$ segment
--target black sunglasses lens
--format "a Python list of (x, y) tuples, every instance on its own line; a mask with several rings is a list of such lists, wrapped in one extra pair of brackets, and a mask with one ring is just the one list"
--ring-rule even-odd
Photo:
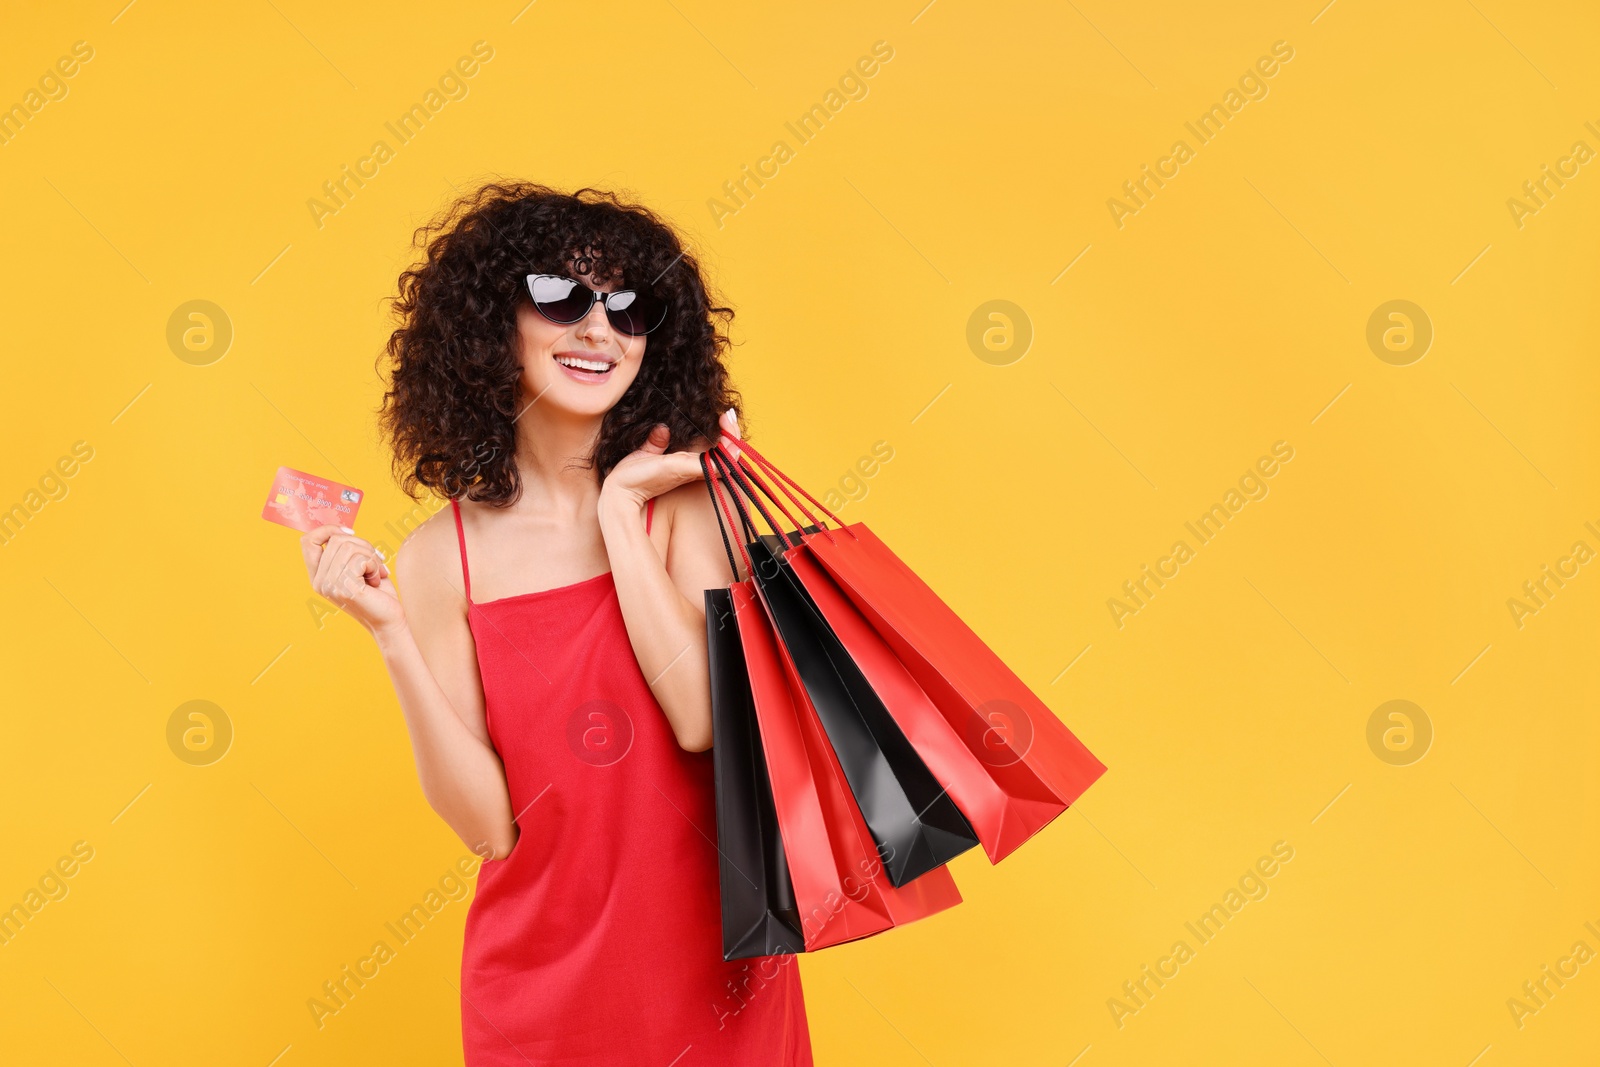
[(530, 293), (537, 308), (544, 316), (557, 323), (569, 324), (582, 318), (593, 304), (593, 292), (572, 279), (546, 275), (534, 277), (530, 284)]
[(611, 295), (607, 302), (608, 315), (613, 326), (625, 333), (636, 336), (644, 334), (656, 328), (664, 318), (665, 305), (648, 295), (630, 291), (624, 291)]

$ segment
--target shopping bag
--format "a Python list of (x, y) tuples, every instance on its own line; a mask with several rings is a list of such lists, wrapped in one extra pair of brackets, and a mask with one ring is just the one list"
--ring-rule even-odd
[[(998, 862), (1054, 819), (1104, 773), (1106, 767), (946, 604), (863, 523), (846, 524), (747, 443), (740, 440), (741, 464), (749, 474), (759, 467), (812, 523), (786, 560), (912, 744), (971, 823), (992, 862)], [(838, 529), (823, 528), (795, 491), (833, 519)], [(757, 488), (778, 500), (756, 474)]]
[(776, 812), (757, 729), (751, 691), (729, 589), (723, 588), (704, 591), (713, 731), (713, 769), (724, 960), (803, 952), (803, 942), (792, 884), (777, 825)]
[[(947, 868), (939, 867), (900, 888), (893, 884), (849, 789), (842, 769), (784, 651), (751, 578), (733, 582), (728, 589), (749, 679), (757, 726), (806, 952), (881, 932), (955, 906), (961, 899)], [(720, 519), (727, 514), (729, 525), (738, 529), (703, 456), (702, 463)], [(751, 564), (743, 539), (738, 542), (748, 570)], [(741, 506), (740, 517), (750, 526)], [(724, 530), (724, 547), (731, 550)]]
[(757, 593), (774, 624), (787, 660), (820, 721), (863, 818), (883, 858), (893, 884), (900, 887), (980, 843), (965, 817), (907, 738), (795, 574), (786, 557), (788, 546), (799, 543), (799, 532), (787, 536), (746, 480), (745, 472), (717, 448), (710, 456), (726, 476), (739, 484), (775, 532), (747, 544)]

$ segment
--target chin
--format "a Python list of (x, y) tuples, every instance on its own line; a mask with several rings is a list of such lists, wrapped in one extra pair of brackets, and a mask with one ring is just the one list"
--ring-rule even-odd
[[(619, 401), (632, 381), (631, 374), (627, 380), (593, 384), (581, 383), (559, 377), (541, 382), (525, 383), (525, 389), (529, 389), (528, 396), (537, 396), (539, 406), (556, 409), (569, 414), (581, 416), (602, 416)], [(611, 374), (622, 373), (619, 369)]]

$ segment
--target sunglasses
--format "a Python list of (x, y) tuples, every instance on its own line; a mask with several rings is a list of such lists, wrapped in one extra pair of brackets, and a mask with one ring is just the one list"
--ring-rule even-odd
[(597, 299), (603, 303), (609, 323), (620, 332), (632, 336), (643, 335), (659, 327), (666, 317), (667, 306), (664, 302), (648, 294), (633, 290), (624, 290), (608, 293), (597, 291), (572, 278), (547, 274), (529, 274), (526, 279), (531, 298), (537, 311), (551, 322), (564, 325), (575, 323), (587, 316)]

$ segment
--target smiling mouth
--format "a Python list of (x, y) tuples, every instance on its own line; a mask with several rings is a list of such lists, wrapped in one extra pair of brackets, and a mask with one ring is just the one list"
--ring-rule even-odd
[(584, 358), (572, 353), (558, 353), (553, 356), (554, 361), (563, 367), (570, 376), (582, 381), (596, 382), (606, 380), (617, 364), (612, 360), (601, 358)]

